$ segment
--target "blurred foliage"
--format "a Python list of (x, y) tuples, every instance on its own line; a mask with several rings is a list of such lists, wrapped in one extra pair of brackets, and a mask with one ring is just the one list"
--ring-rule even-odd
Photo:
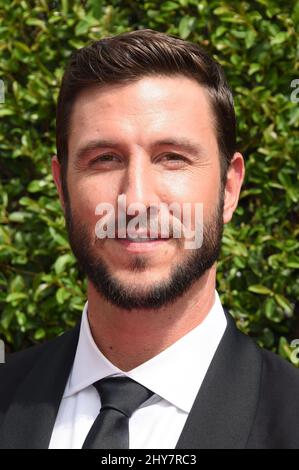
[[(298, 95), (290, 83), (299, 77), (298, 51), (299, 4), (291, 0), (215, 1), (197, 0), (148, 1), (121, 0), (58, 1), (0, 0), (0, 20), (1, 48), (0, 75), (5, 87), (5, 102), (0, 105), (0, 166), (0, 334), (13, 351), (52, 337), (74, 325), (82, 309), (86, 294), (86, 282), (78, 270), (67, 240), (63, 216), (50, 172), (50, 160), (55, 151), (55, 104), (64, 67), (73, 49), (84, 46), (90, 40), (134, 29), (150, 28), (176, 35), (201, 44), (222, 64), (234, 93), (238, 120), (238, 144), (246, 158), (247, 172), (239, 207), (232, 223), (226, 227), (218, 273), (218, 287), (223, 302), (236, 319), (239, 328), (254, 337), (259, 344), (291, 360), (291, 339), (299, 337), (299, 285), (298, 280), (299, 258), (299, 201), (298, 178), (299, 142), (298, 133), (299, 111)], [(298, 100), (291, 100), (291, 92)]]

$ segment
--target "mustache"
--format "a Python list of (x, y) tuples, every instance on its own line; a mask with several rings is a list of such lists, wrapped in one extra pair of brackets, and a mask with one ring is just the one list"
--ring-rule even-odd
[[(182, 211), (179, 203), (175, 206), (163, 203), (159, 206), (153, 206), (147, 207), (140, 203), (131, 204), (128, 208), (125, 206), (116, 212), (115, 208), (112, 204), (103, 202), (98, 205), (95, 210), (95, 215), (99, 216), (99, 220), (96, 222), (95, 229), (96, 236), (100, 239), (111, 238), (145, 238), (164, 239), (173, 238), (189, 240), (194, 239), (196, 246), (201, 245), (203, 234), (203, 204), (196, 202), (194, 206), (190, 203), (183, 204)], [(192, 248), (189, 242), (188, 247)]]
[(178, 237), (187, 230), (183, 223), (178, 219), (174, 217), (169, 217), (169, 220), (161, 221), (161, 218), (150, 219), (148, 218), (138, 218), (138, 220), (133, 220), (137, 218), (129, 215), (126, 218), (116, 219), (112, 216), (104, 216), (98, 221), (106, 231), (109, 227), (114, 227), (115, 238), (124, 238), (127, 236), (149, 237), (154, 238), (169, 238)]

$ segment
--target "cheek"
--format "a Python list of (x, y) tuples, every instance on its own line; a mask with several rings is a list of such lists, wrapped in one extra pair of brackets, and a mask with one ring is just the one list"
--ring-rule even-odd
[(180, 221), (183, 222), (185, 227), (191, 228), (191, 239), (193, 239), (195, 229), (199, 238), (202, 229), (202, 225), (208, 223), (214, 216), (216, 208), (219, 202), (220, 180), (220, 174), (217, 167), (213, 168), (211, 167), (207, 168), (203, 168), (193, 173), (189, 172), (183, 176), (182, 176), (176, 181), (172, 181), (173, 185), (172, 198), (181, 204), (186, 203), (190, 204), (189, 208), (182, 209), (185, 219)]
[(97, 177), (83, 177), (72, 182), (69, 186), (69, 191), (72, 208), (74, 212), (80, 215), (80, 220), (83, 221), (96, 223), (98, 217), (95, 213), (96, 207), (101, 203), (108, 203), (115, 206), (115, 200), (117, 196), (114, 195), (113, 186), (106, 181)]
[(187, 202), (191, 203), (200, 202), (209, 207), (213, 207), (218, 198), (220, 182), (218, 176), (210, 173), (211, 172), (199, 172), (193, 173), (189, 172), (183, 175), (181, 174), (176, 177), (176, 175), (171, 175), (164, 184), (164, 193), (168, 195), (168, 199), (177, 202), (182, 203)]

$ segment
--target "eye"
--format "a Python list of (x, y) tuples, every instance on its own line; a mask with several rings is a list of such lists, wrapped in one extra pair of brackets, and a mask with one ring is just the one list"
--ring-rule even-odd
[(119, 156), (111, 154), (103, 154), (97, 156), (93, 158), (89, 161), (88, 165), (91, 170), (93, 169), (97, 171), (109, 171), (117, 169), (119, 169), (121, 164), (122, 164), (122, 160)]
[(174, 153), (169, 153), (163, 156), (166, 157), (167, 160), (177, 160), (186, 161), (185, 157), (182, 156), (182, 155)]
[(92, 160), (92, 163), (99, 162), (105, 162), (118, 161), (119, 159), (120, 158), (116, 156), (111, 154), (103, 154), (98, 156)]
[(185, 164), (186, 164), (187, 160), (185, 157), (179, 154), (175, 153), (167, 153), (161, 157), (162, 162), (166, 162), (167, 165), (174, 166), (181, 166)]

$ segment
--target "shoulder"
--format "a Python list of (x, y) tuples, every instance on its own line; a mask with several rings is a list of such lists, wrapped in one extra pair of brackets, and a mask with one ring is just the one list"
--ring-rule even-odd
[(263, 386), (268, 394), (271, 396), (271, 402), (275, 405), (276, 401), (281, 397), (285, 399), (296, 399), (296, 404), (299, 412), (299, 402), (298, 398), (299, 392), (299, 369), (297, 368), (286, 360), (275, 354), (269, 351), (263, 349), (261, 350), (262, 358), (262, 374), (261, 378)]
[(16, 381), (29, 373), (30, 370), (38, 360), (51, 346), (55, 344), (56, 339), (45, 342), (46, 343), (33, 346), (21, 351), (8, 354), (6, 357), (6, 362), (0, 366), (0, 394), (4, 387), (10, 382)]
[(76, 344), (78, 326), (77, 327), (53, 339), (41, 344), (33, 346), (21, 351), (9, 354), (6, 358), (6, 362), (0, 365), (0, 400), (2, 403), (6, 400), (10, 401), (13, 391), (37, 368), (44, 367), (46, 371), (48, 365), (58, 353), (63, 358), (63, 353), (67, 346), (70, 349), (72, 345)]
[(246, 356), (247, 361), (252, 363), (255, 357), (257, 363), (259, 364), (259, 372), (256, 368), (256, 372), (261, 374), (261, 383), (262, 385), (275, 383), (275, 387), (279, 387), (286, 391), (286, 384), (289, 384), (293, 386), (288, 387), (288, 391), (292, 393), (293, 390), (299, 386), (299, 368), (297, 368), (285, 359), (274, 353), (259, 346), (250, 336), (245, 334), (238, 329), (233, 318), (228, 311), (225, 311), (228, 322), (227, 332), (230, 333), (229, 340), (230, 344), (235, 343), (235, 347), (234, 351)]
[(277, 355), (264, 349), (260, 349), (262, 361), (259, 396), (256, 414), (248, 444), (248, 448), (292, 448), (297, 449), (299, 444), (299, 369)]
[(299, 377), (299, 369), (297, 368), (286, 360), (282, 358), (276, 354), (265, 349), (262, 349), (263, 365), (264, 369), (264, 373), (271, 377), (276, 377), (280, 374), (287, 376), (290, 380), (298, 385)]
[[(274, 353), (259, 346), (252, 338), (238, 330), (237, 335), (243, 346), (243, 351), (239, 347), (239, 353), (247, 351), (247, 366), (249, 367), (256, 357), (258, 366), (255, 369), (255, 373), (259, 375), (259, 385), (260, 389), (259, 394), (261, 401), (265, 400), (268, 406), (275, 407), (278, 402), (284, 401), (288, 407), (287, 401), (299, 396), (299, 369), (282, 357)], [(299, 412), (299, 399), (296, 404)]]

